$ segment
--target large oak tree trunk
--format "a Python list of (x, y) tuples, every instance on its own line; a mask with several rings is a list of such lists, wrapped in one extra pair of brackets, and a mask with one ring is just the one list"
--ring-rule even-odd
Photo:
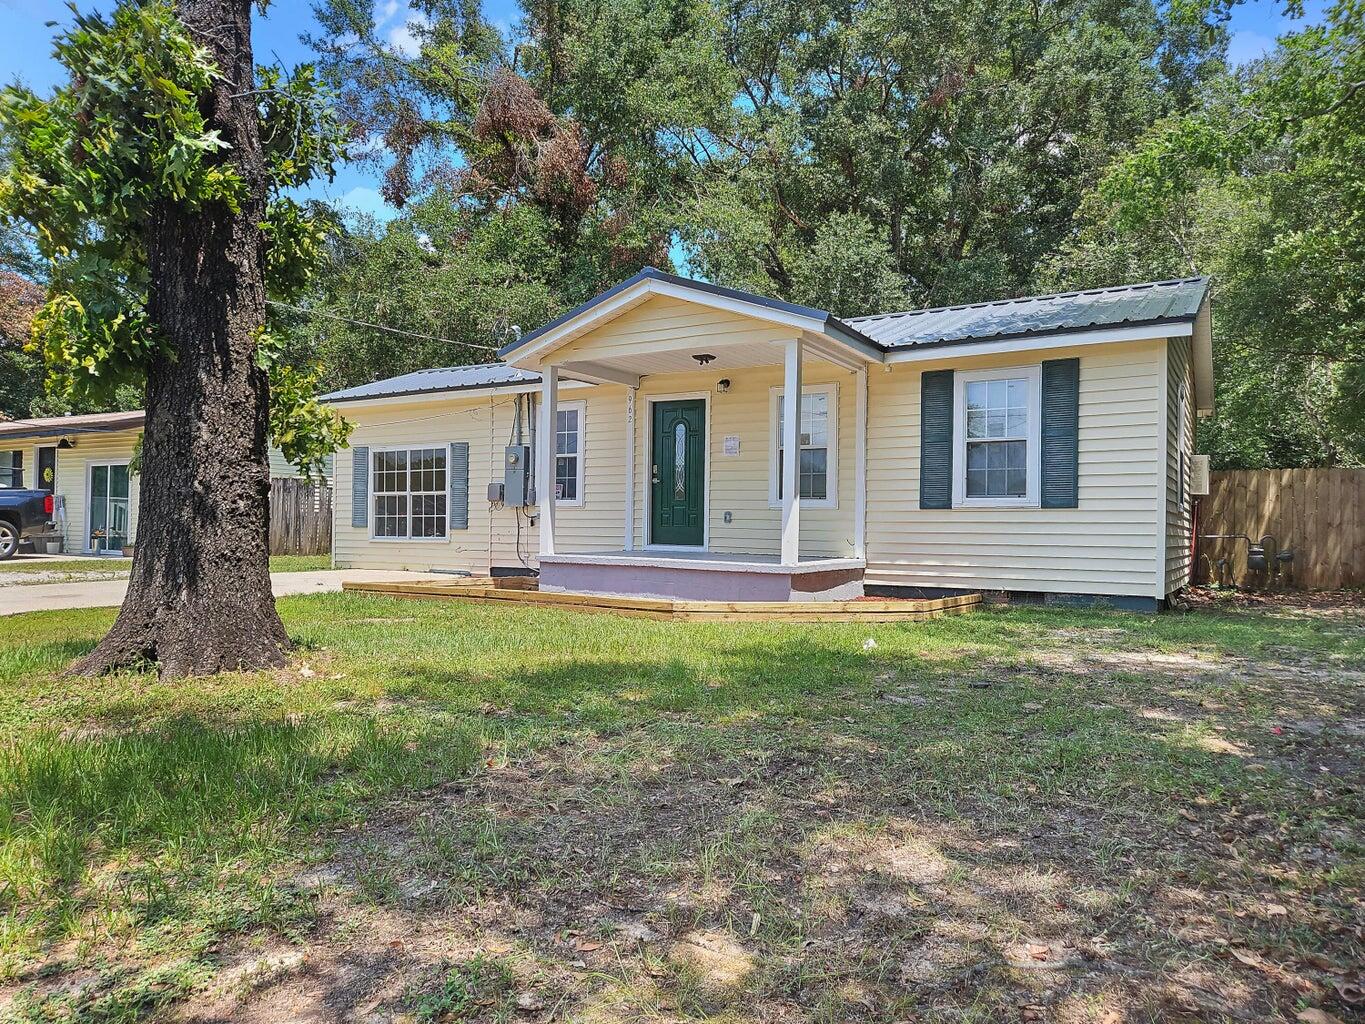
[(259, 138), (250, 32), (251, 0), (179, 0), (178, 15), (197, 40), (210, 49), (222, 74), (202, 106), (210, 124), (231, 147), (224, 154), (248, 186), (238, 214), (217, 203), (194, 211), (172, 201), (162, 203), (147, 237), (151, 320), (172, 345), (174, 357), (158, 359), (148, 373), (136, 548), (128, 592), (112, 630), (75, 670), (93, 673), (155, 661), (165, 676), (282, 665), (289, 642), (274, 605), (269, 574), (268, 384), (255, 359), (256, 336), (265, 319), (263, 234), (267, 176)]

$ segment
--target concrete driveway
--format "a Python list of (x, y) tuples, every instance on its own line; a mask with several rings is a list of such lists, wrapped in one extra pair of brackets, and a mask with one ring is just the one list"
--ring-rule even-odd
[[(127, 579), (110, 579), (106, 580), (0, 586), (0, 616), (43, 610), (117, 606), (122, 603), (127, 587)], [(391, 582), (430, 579), (451, 579), (449, 575), (415, 572), (351, 569), (272, 573), (272, 591), (278, 596), (341, 591), (343, 581)]]

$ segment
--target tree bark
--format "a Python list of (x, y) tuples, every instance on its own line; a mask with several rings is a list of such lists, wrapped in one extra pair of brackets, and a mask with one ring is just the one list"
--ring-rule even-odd
[(195, 209), (167, 200), (156, 211), (146, 239), (150, 275), (149, 314), (174, 354), (157, 359), (148, 372), (135, 554), (126, 598), (111, 632), (73, 670), (90, 674), (155, 663), (164, 677), (283, 665), (289, 644), (271, 593), (269, 570), (268, 382), (255, 360), (257, 333), (265, 321), (264, 240), (260, 226), (265, 214), (267, 176), (259, 135), (251, 41), (251, 0), (179, 0), (176, 11), (187, 28), (212, 54), (222, 75), (200, 105), (209, 123), (231, 147), (222, 153), (246, 184), (247, 193), (237, 214), (218, 203)]

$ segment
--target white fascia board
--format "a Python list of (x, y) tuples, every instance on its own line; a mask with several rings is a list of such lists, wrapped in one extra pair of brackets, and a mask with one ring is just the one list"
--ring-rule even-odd
[(1092, 330), (1046, 334), (1008, 339), (927, 344), (889, 351), (884, 359), (887, 364), (949, 360), (974, 356), (1065, 348), (1099, 344), (1163, 339), (1192, 335), (1194, 328), (1192, 323), (1171, 323), (1145, 326), (1105, 328)]
[(802, 331), (823, 332), (824, 321), (771, 308), (760, 304), (690, 288), (670, 282), (646, 279), (549, 332), (524, 349), (509, 353), (505, 360), (511, 365), (534, 370), (548, 354), (568, 341), (655, 295), (675, 298), (705, 307), (727, 311)]
[(569, 375), (595, 384), (617, 384), (638, 389), (641, 380), (640, 375), (599, 362), (589, 361), (576, 361), (560, 364), (561, 375)]
[(1196, 413), (1200, 418), (1213, 414), (1215, 397), (1214, 365), (1211, 329), (1211, 306), (1206, 298), (1196, 318), (1192, 337), (1191, 352), (1194, 375), (1194, 392)]

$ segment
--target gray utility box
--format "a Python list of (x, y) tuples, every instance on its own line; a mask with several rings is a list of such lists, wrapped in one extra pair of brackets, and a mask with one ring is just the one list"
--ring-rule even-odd
[(532, 503), (531, 490), (530, 462), (531, 452), (530, 447), (525, 445), (508, 445), (505, 450), (504, 471), (504, 504), (513, 507), (522, 507)]

